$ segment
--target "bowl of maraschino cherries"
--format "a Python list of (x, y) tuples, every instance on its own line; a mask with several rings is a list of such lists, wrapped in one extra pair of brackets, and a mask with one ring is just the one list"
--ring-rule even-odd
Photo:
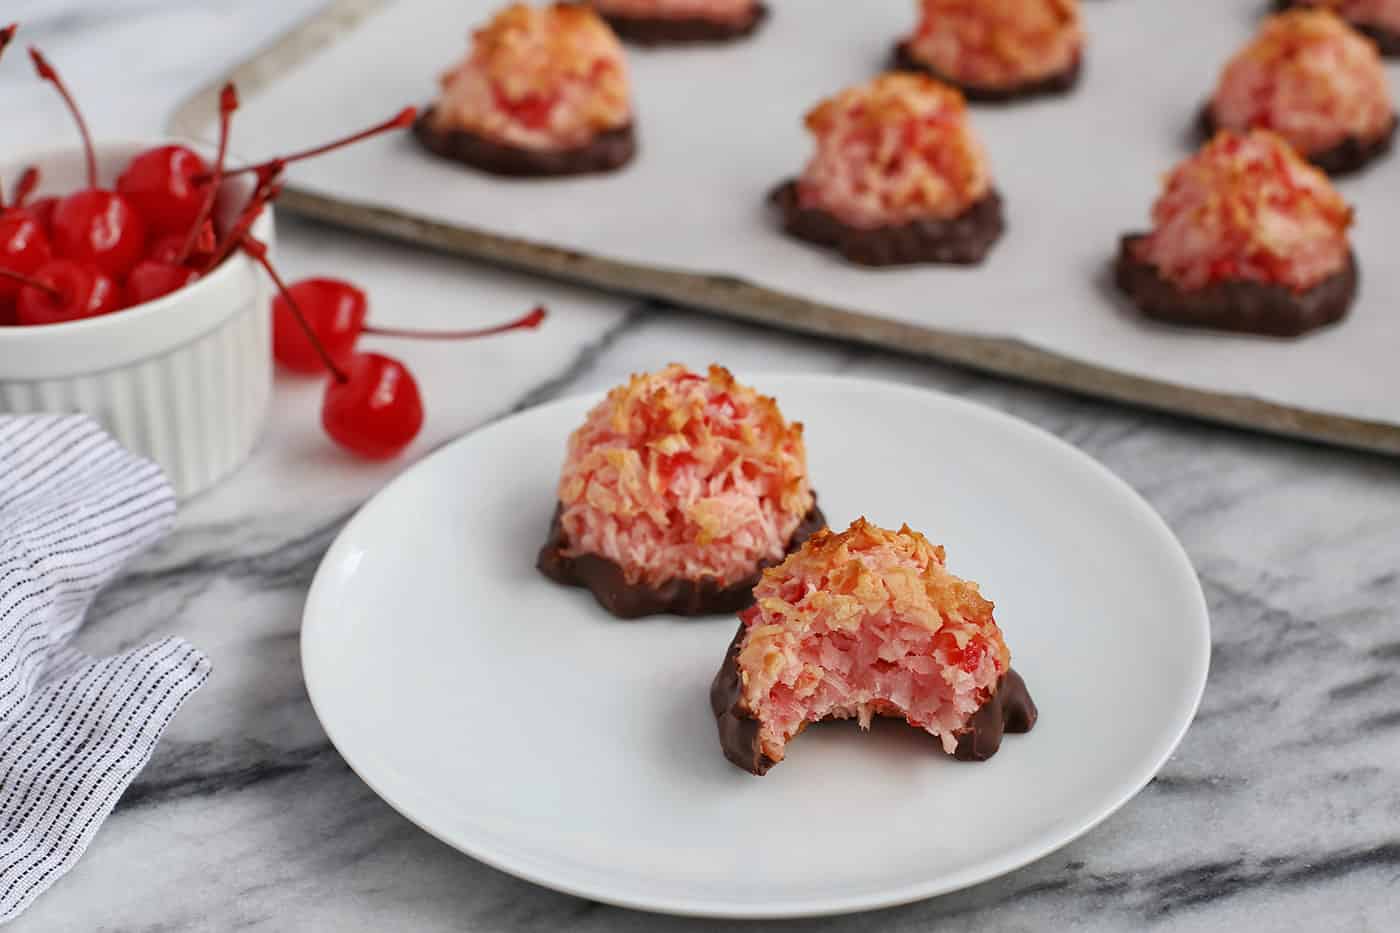
[[(286, 165), (412, 125), (415, 114), (409, 107), (383, 122), (333, 141), (252, 165), (228, 165), (229, 131), (239, 101), (232, 84), (219, 93), (219, 139), (215, 147), (177, 141), (93, 143), (74, 97), (44, 53), (31, 47), (28, 53), (37, 77), (51, 84), (72, 115), (82, 144), (11, 159), (0, 153), (0, 414), (45, 411), (90, 413), (125, 445), (161, 464), (181, 498), (216, 484), (247, 458), (261, 433), (271, 392), (274, 355), (286, 370), (326, 379), (321, 427), (339, 446), (359, 457), (384, 460), (401, 453), (421, 430), (425, 409), (410, 369), (394, 358), (355, 349), (360, 334), (464, 340), (538, 325), (546, 316), (542, 307), (500, 326), (471, 331), (415, 332), (377, 327), (367, 320), (367, 296), (352, 283), (321, 277), (287, 285), (274, 265), (272, 210)], [(0, 58), (18, 28), (0, 28)]]

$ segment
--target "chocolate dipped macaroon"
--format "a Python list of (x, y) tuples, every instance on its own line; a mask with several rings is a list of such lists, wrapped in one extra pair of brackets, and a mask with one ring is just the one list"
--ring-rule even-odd
[(1388, 56), (1400, 56), (1400, 0), (1274, 0), (1280, 10), (1295, 8), (1319, 8), (1331, 10), (1344, 18), (1355, 28), (1376, 42), (1382, 54)]
[(859, 519), (843, 532), (821, 531), (781, 564), (765, 572), (754, 592), (755, 604), (740, 615), (740, 625), (712, 684), (710, 697), (723, 753), (732, 764), (759, 776), (785, 758), (789, 743), (811, 723), (832, 719), (853, 719), (865, 730), (876, 716), (899, 718), (934, 737), (930, 747), (963, 760), (982, 761), (997, 753), (1005, 733), (1028, 733), (1039, 715), (1022, 678), (1010, 667), (1010, 654), (989, 602), (974, 584), (947, 571), (944, 551), (907, 526), (894, 533)]
[(1001, 199), (992, 184), (987, 156), (969, 121), (964, 99), (957, 90), (919, 73), (891, 73), (843, 91), (818, 105), (806, 117), (806, 126), (815, 138), (816, 150), (799, 177), (780, 184), (769, 196), (787, 234), (835, 251), (852, 263), (875, 266), (933, 263), (975, 264), (982, 261), (1004, 230)]
[(1314, 164), (1335, 176), (1356, 171), (1390, 150), (1396, 128), (1396, 116), (1385, 70), (1374, 43), (1329, 11), (1300, 9), (1268, 18), (1254, 39), (1231, 59), (1222, 72), (1211, 99), (1201, 113), (1201, 130), (1207, 139), (1220, 128), (1241, 132), (1258, 128), (1275, 131)]
[(612, 171), (632, 160), (636, 147), (628, 74), (622, 46), (610, 28), (590, 7), (566, 2), (540, 6), (518, 3), (501, 10), (488, 24), (474, 32), (467, 58), (441, 76), (441, 97), (421, 115), (414, 127), (416, 139), (432, 153), (489, 173), (510, 176), (559, 176)]
[(959, 88), (973, 102), (1004, 102), (1070, 91), (1079, 82), (1085, 39), (1077, 0), (920, 0), (920, 19), (913, 34), (895, 44), (894, 66), (903, 70), (919, 70)]
[(668, 613), (690, 616), (733, 613), (752, 603), (752, 590), (762, 570), (775, 564), (825, 524), (808, 481), (802, 426), (783, 417), (775, 401), (736, 381), (726, 369), (713, 365), (704, 375), (676, 363), (656, 373), (638, 375), (610, 392), (571, 436), (558, 488), (558, 507), (536, 566), (556, 582), (587, 588), (604, 608), (621, 619)]
[(1282, 137), (1261, 129), (1242, 135), (1223, 130), (1198, 152), (1172, 169), (1152, 210), (1153, 229), (1121, 238), (1115, 271), (1117, 284), (1146, 317), (1172, 324), (1275, 336), (1296, 336), (1341, 319), (1351, 307), (1357, 289), (1358, 271), (1347, 234), (1354, 214), (1323, 172), (1306, 162)]

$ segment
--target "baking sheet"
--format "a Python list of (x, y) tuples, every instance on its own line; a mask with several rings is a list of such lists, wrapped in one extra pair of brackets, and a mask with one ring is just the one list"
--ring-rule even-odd
[[(1400, 344), (1400, 158), (1393, 157), (1339, 186), (1360, 213), (1353, 241), (1364, 272), (1360, 301), (1340, 326), (1294, 341), (1193, 332), (1144, 323), (1116, 296), (1107, 272), (1120, 232), (1143, 228), (1162, 173), (1191, 150), (1193, 117), (1224, 59), (1251, 35), (1263, 10), (1258, 0), (1169, 3), (1152, 0), (1087, 0), (1083, 5), (1090, 41), (1084, 82), (1071, 96), (1006, 107), (975, 107), (973, 118), (990, 151), (995, 178), (1007, 202), (1009, 232), (979, 268), (860, 269), (781, 235), (763, 200), (772, 184), (799, 171), (811, 148), (800, 117), (817, 99), (877, 72), (888, 60), (891, 43), (913, 25), (913, 2), (778, 3), (773, 18), (753, 41), (720, 47), (647, 51), (629, 47), (641, 139), (640, 157), (621, 173), (580, 179), (511, 181), (485, 176), (428, 156), (407, 136), (372, 142), (292, 170), (290, 184), (314, 199), (366, 212), (372, 227), (394, 231), (396, 217), (561, 248), (551, 271), (564, 271), (578, 253), (649, 270), (736, 278), (787, 297), (861, 313), (887, 335), (929, 329), (975, 338), (1008, 338), (1070, 360), (1162, 384), (1160, 406), (1212, 414), (1190, 390), (1210, 392), (1223, 411), (1234, 397), (1277, 404), (1263, 427), (1323, 437), (1331, 433), (1316, 415), (1400, 426), (1400, 381), (1391, 360)], [(234, 148), (253, 157), (284, 151), (382, 118), (405, 104), (431, 101), (437, 74), (463, 54), (467, 32), (500, 5), (490, 0), (407, 0), (376, 11), (263, 86), (238, 115)], [(1080, 387), (1093, 392), (1114, 380), (1091, 374)], [(1360, 445), (1395, 448), (1393, 433), (1384, 438)], [(1192, 404), (1173, 405), (1174, 386)]]

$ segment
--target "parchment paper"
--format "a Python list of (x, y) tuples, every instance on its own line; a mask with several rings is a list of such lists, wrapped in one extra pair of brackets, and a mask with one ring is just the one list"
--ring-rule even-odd
[[(1262, 0), (1084, 0), (1090, 41), (1082, 84), (1071, 96), (1006, 106), (976, 106), (973, 118), (990, 151), (997, 185), (1006, 199), (1010, 229), (983, 266), (864, 270), (782, 235), (763, 200), (771, 185), (798, 172), (811, 151), (800, 118), (815, 101), (886, 66), (891, 46), (915, 22), (914, 2), (772, 2), (775, 14), (754, 40), (719, 47), (629, 51), (641, 138), (640, 158), (619, 174), (568, 180), (502, 180), (434, 159), (405, 134), (359, 146), (295, 169), (293, 184), (322, 195), (658, 268), (735, 276), (759, 285), (878, 316), (977, 334), (1014, 337), (1064, 355), (1177, 384), (1259, 398), (1316, 411), (1400, 423), (1400, 153), (1339, 186), (1359, 212), (1353, 239), (1364, 279), (1358, 303), (1342, 325), (1293, 341), (1185, 331), (1139, 321), (1111, 286), (1108, 270), (1120, 232), (1144, 228), (1163, 173), (1193, 149), (1192, 120), (1227, 57), (1250, 37), (1265, 9)], [(405, 0), (383, 11), (255, 97), (238, 116), (233, 150), (257, 158), (320, 141), (435, 97), (437, 75), (465, 52), (467, 33), (499, 5), (491, 0)], [(1392, 87), (1400, 87), (1400, 68), (1390, 65)]]

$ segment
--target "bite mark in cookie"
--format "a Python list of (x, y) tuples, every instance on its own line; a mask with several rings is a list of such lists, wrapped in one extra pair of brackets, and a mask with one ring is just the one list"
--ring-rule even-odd
[(1021, 679), (1010, 668), (1010, 655), (993, 615), (993, 604), (981, 596), (977, 586), (948, 572), (943, 551), (906, 527), (892, 533), (860, 519), (843, 532), (821, 531), (781, 564), (765, 572), (711, 686), (710, 699), (725, 757), (735, 765), (760, 776), (785, 757), (788, 744), (810, 724), (829, 719), (855, 719), (864, 729), (875, 716), (897, 717), (937, 738), (944, 752), (966, 760), (984, 760), (997, 752), (1004, 732), (1030, 731), (1037, 714)]

